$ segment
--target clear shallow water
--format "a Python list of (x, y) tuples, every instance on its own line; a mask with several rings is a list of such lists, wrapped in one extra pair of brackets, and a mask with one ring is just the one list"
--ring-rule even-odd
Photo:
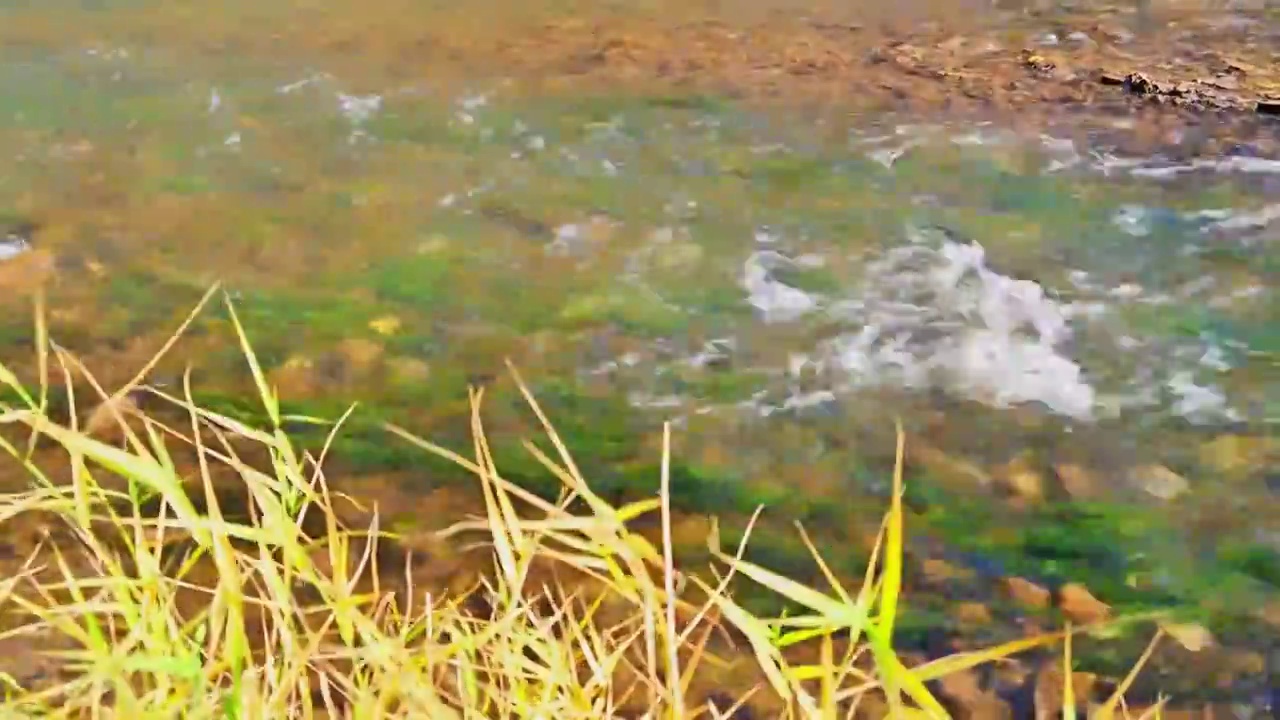
[[(634, 443), (660, 419), (675, 418), (700, 472), (743, 480), (816, 468), (803, 496), (884, 491), (858, 471), (898, 414), (949, 455), (989, 468), (1032, 447), (1055, 467), (1068, 457), (1099, 476), (1099, 500), (1150, 513), (1176, 528), (1170, 535), (1144, 518), (1116, 544), (1127, 561), (1149, 557), (1166, 587), (1182, 583), (1231, 542), (1276, 552), (1280, 504), (1266, 485), (1270, 424), (1277, 415), (1275, 253), (1280, 202), (1280, 161), (1239, 152), (1222, 158), (1127, 157), (1115, 135), (1018, 134), (998, 123), (902, 122), (900, 118), (821, 118), (701, 96), (523, 95), (499, 80), (388, 77), (315, 56), (264, 63), (227, 53), (199, 54), (102, 42), (12, 52), (0, 62), (0, 204), (13, 226), (0, 244), (0, 270), (41, 252), (55, 256), (51, 301), (55, 339), (94, 360), (93, 370), (126, 378), (213, 280), (227, 283), (276, 382), (304, 409), (332, 409), (357, 398), (373, 413), (430, 428), (455, 415), (467, 381), (511, 357), (562, 400), (560, 418), (584, 411), (577, 394), (644, 418)], [(224, 322), (212, 318), (173, 362), (195, 361), (210, 390), (243, 391), (243, 368)], [(24, 278), (5, 274), (5, 360), (28, 353)], [(1249, 438), (1265, 447), (1230, 484), (1204, 444), (1223, 436)], [(1046, 518), (987, 502), (991, 527), (1032, 528)], [(615, 461), (624, 451), (589, 443), (596, 426), (584, 420), (583, 452)], [(937, 407), (952, 408), (935, 428)]]
[[(378, 259), (433, 243), (462, 243), (462, 254), (523, 285), (528, 294), (559, 283), (561, 317), (650, 313), (677, 331), (691, 322), (725, 331), (713, 340), (727, 346), (770, 326), (823, 327), (828, 337), (786, 348), (770, 371), (836, 370), (832, 388), (885, 384), (917, 389), (933, 387), (998, 406), (1034, 402), (1075, 420), (1160, 413), (1205, 423), (1268, 420), (1267, 388), (1232, 389), (1226, 380), (1255, 353), (1270, 352), (1272, 241), (1280, 214), (1280, 160), (1246, 155), (1190, 160), (1122, 157), (1107, 147), (1053, 136), (1020, 137), (991, 123), (976, 127), (881, 123), (883, 130), (847, 127), (845, 142), (830, 142), (831, 127), (807, 128), (803, 118), (762, 117), (726, 106), (675, 107), (622, 97), (546, 102), (503, 99), (500, 86), (445, 96), (427, 82), (370, 92), (321, 69), (207, 67), (188, 74), (174, 60), (141, 49), (99, 47), (6, 61), (0, 68), (7, 166), (0, 180), (10, 204), (70, 203), (96, 160), (128, 145), (134, 161), (103, 180), (139, 201), (127, 210), (145, 220), (147, 202), (250, 202), (282, 226), (314, 224), (293, 211), (328, 201), (327, 216), (352, 220), (373, 204), (389, 205), (397, 228), (376, 241), (318, 233), (301, 240), (304, 258)], [(145, 266), (149, 254), (170, 255), (167, 271), (212, 279), (217, 273), (181, 258), (179, 237), (123, 240)], [(524, 261), (537, 251), (570, 273), (557, 278)], [(602, 298), (577, 292), (603, 274), (611, 281)], [(214, 263), (233, 278), (255, 263)], [(7, 260), (29, 246), (17, 238), (4, 248)], [(473, 268), (450, 260), (445, 272), (463, 275)], [(522, 247), (503, 258), (515, 232)], [(484, 235), (486, 223), (506, 231)], [(450, 238), (451, 225), (469, 236)]]

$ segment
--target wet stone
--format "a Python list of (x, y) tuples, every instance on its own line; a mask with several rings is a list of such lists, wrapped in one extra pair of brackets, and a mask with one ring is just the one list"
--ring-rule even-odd
[(1028, 503), (1039, 503), (1045, 499), (1045, 488), (1043, 475), (1030, 456), (1025, 453), (1016, 457), (993, 472), (993, 477), (997, 479), (1005, 489), (1012, 493), (1018, 500)]
[(1101, 488), (1097, 475), (1083, 466), (1075, 463), (1059, 463), (1054, 466), (1054, 472), (1063, 491), (1073, 500), (1086, 500), (1093, 499), (1099, 496)]
[(1017, 577), (1010, 577), (1005, 579), (1005, 587), (1010, 597), (1021, 605), (1033, 609), (1041, 609), (1046, 608), (1050, 605), (1052, 598), (1051, 591), (1023, 578)]
[(420, 385), (428, 380), (431, 374), (430, 366), (426, 361), (410, 357), (394, 357), (388, 360), (388, 367), (389, 379), (392, 383), (404, 386)]
[(985, 604), (974, 602), (965, 602), (958, 605), (954, 611), (954, 616), (959, 625), (963, 628), (981, 627), (990, 624), (993, 620), (991, 612)]
[(55, 276), (56, 258), (48, 249), (35, 248), (28, 243), (22, 242), (7, 245), (0, 241), (0, 298), (29, 296), (41, 288)]
[(34, 222), (26, 220), (18, 220), (6, 224), (0, 221), (0, 262), (12, 259), (31, 250), (38, 225)]
[(46, 689), (65, 678), (64, 668), (64, 662), (45, 653), (53, 647), (70, 645), (68, 641), (47, 631), (32, 631), (27, 633), (15, 634), (0, 640), (0, 672), (11, 678), (20, 686), (28, 690)]
[(1110, 607), (1096, 598), (1086, 587), (1078, 583), (1067, 583), (1058, 590), (1058, 605), (1062, 612), (1074, 622), (1081, 624), (1086, 624), (1100, 622), (1109, 618), (1111, 613)]
[(1190, 490), (1190, 483), (1181, 475), (1162, 465), (1153, 464), (1137, 467), (1130, 471), (1130, 479), (1132, 483), (1154, 497), (1163, 500), (1172, 500), (1184, 494)]
[(11, 237), (0, 239), (0, 262), (12, 259), (30, 250), (30, 243), (24, 240)]
[(1220, 477), (1231, 480), (1242, 478), (1252, 474), (1256, 468), (1264, 464), (1268, 458), (1275, 450), (1275, 443), (1268, 438), (1247, 436), (1235, 434), (1226, 434), (1200, 445), (1199, 462)]

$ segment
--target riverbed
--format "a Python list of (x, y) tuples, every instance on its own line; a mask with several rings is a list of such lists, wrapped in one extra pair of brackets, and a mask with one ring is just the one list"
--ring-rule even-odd
[[(451, 8), (407, 1), (226, 3), (208, 9), (124, 0), (0, 5), (0, 357), (33, 372), (31, 297), (46, 290), (52, 340), (81, 357), (108, 389), (128, 380), (215, 281), (224, 285), (290, 413), (335, 418), (355, 401), (360, 407), (330, 461), (345, 492), (395, 498), (390, 522), (406, 533), (448, 525), (438, 508), (458, 505), (456, 476), (377, 430), (383, 419), (466, 449), (467, 385), (488, 386), (490, 424), (509, 475), (538, 487), (538, 469), (517, 442), (536, 431), (502, 362), (518, 365), (598, 488), (621, 499), (654, 492), (661, 422), (675, 424), (677, 507), (690, 518), (717, 514), (731, 527), (763, 502), (771, 524), (757, 556), (781, 570), (818, 578), (789, 524), (802, 519), (842, 572), (856, 576), (888, 492), (895, 419), (908, 428), (910, 531), (917, 568), (960, 567), (969, 579), (939, 585), (924, 577), (908, 603), (918, 633), (952, 627), (960, 600), (993, 608), (977, 637), (1007, 637), (1031, 612), (999, 589), (1012, 577), (1052, 589), (1079, 582), (1118, 611), (1173, 607), (1213, 629), (1239, 670), (1222, 675), (1223, 660), (1171, 655), (1153, 688), (1251, 703), (1268, 683), (1258, 662), (1280, 623), (1280, 487), (1274, 426), (1280, 416), (1280, 307), (1275, 296), (1280, 218), (1280, 133), (1271, 113), (1274, 18), (1257, 8), (1213, 12), (1171, 4), (1140, 20), (1130, 7), (910, 7), (873, 13), (773, 4), (485, 7)], [(192, 365), (201, 402), (246, 419), (264, 418), (226, 313), (211, 308), (149, 379), (170, 386)], [(1134, 659), (1123, 643), (1087, 661), (1112, 674)]]

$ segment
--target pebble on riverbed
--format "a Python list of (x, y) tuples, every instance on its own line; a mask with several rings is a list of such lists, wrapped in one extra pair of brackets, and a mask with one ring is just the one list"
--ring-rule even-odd
[(300, 354), (291, 356), (280, 365), (268, 371), (268, 381), (276, 390), (280, 397), (293, 400), (310, 399), (338, 385), (357, 382), (369, 377), (383, 365), (385, 348), (382, 344), (373, 340), (361, 338), (346, 338), (329, 351), (320, 354), (314, 358)]
[(1091, 624), (1101, 622), (1110, 618), (1111, 612), (1110, 606), (1097, 599), (1084, 585), (1077, 583), (1067, 583), (1058, 590), (1058, 605), (1063, 614), (1078, 624)]
[(1030, 609), (1043, 609), (1049, 607), (1052, 600), (1052, 595), (1051, 591), (1026, 579), (1019, 577), (1009, 577), (1004, 579), (1005, 588), (1009, 596), (1016, 602)]
[(125, 427), (130, 421), (140, 417), (139, 407), (135, 394), (127, 393), (117, 397), (109, 398), (99, 404), (88, 414), (83, 427), (85, 433), (91, 437), (109, 442), (115, 442), (123, 440), (125, 436)]
[(1084, 501), (1097, 498), (1099, 494), (1099, 485), (1097, 475), (1081, 465), (1074, 463), (1059, 463), (1054, 465), (1053, 469), (1059, 484), (1067, 496), (1076, 501)]
[(1176, 499), (1190, 490), (1190, 483), (1182, 476), (1170, 469), (1162, 465), (1151, 464), (1137, 467), (1130, 471), (1130, 478), (1134, 485), (1144, 490), (1152, 496), (1165, 501)]
[(53, 276), (57, 264), (55, 255), (46, 248), (37, 248), (33, 243), (39, 225), (32, 221), (22, 220), (10, 223), (7, 227), (0, 226), (0, 292), (5, 298), (26, 297), (39, 289)]
[(1020, 502), (1026, 504), (1038, 504), (1045, 499), (1044, 479), (1042, 474), (1036, 469), (1028, 455), (1023, 454), (1014, 458), (993, 472), (993, 477)]

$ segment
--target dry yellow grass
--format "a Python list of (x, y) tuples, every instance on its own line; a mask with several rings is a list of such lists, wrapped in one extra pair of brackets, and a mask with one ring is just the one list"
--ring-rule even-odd
[[(376, 575), (374, 546), (383, 533), (374, 514), (367, 528), (343, 526), (318, 458), (298, 451), (282, 430), (279, 406), (242, 331), (243, 349), (274, 427), (253, 428), (193, 405), (188, 381), (169, 401), (185, 411), (188, 423), (177, 428), (145, 416), (123, 424), (124, 446), (106, 444), (75, 427), (56, 424), (41, 410), (50, 365), (45, 334), (37, 313), (42, 390), (31, 394), (1, 365), (0, 380), (24, 401), (0, 408), (0, 422), (61, 444), (67, 453), (72, 482), (55, 485), (32, 466), (32, 490), (0, 497), (0, 524), (37, 514), (54, 518), (67, 541), (38, 548), (19, 574), (0, 580), (0, 612), (21, 621), (0, 635), (0, 642), (38, 638), (57, 670), (46, 683), (24, 688), (11, 676), (0, 717), (85, 718), (524, 718), (593, 719), (619, 716), (623, 706), (648, 708), (647, 718), (709, 717), (687, 694), (691, 679), (710, 658), (706, 641), (717, 622), (744, 640), (790, 718), (846, 718), (869, 692), (881, 698), (890, 717), (946, 717), (925, 683), (1025, 649), (1070, 637), (1065, 631), (908, 668), (894, 651), (893, 633), (902, 578), (901, 438), (896, 490), (863, 584), (845, 590), (825, 566), (829, 590), (806, 587), (721, 549), (714, 531), (707, 543), (723, 565), (785, 597), (805, 611), (782, 618), (754, 617), (727, 594), (728, 575), (714, 582), (677, 572), (672, 559), (666, 443), (660, 494), (651, 500), (614, 508), (595, 494), (532, 396), (524, 391), (556, 451), (550, 458), (530, 442), (527, 449), (564, 485), (562, 500), (550, 503), (505, 480), (489, 453), (481, 417), (482, 395), (472, 393), (472, 451), (468, 458), (390, 426), (389, 433), (469, 469), (484, 491), (486, 516), (462, 520), (447, 532), (479, 534), (494, 566), (469, 597), (431, 597), (408, 588), (399, 595), (355, 582), (360, 575)], [(608, 592), (595, 598), (530, 583), (532, 568), (552, 564), (593, 579)], [(233, 476), (250, 503), (250, 521), (229, 520), (218, 503), (214, 474)], [(665, 541), (658, 547), (628, 529), (628, 522), (648, 513), (661, 515)], [(820, 644), (819, 661), (806, 665), (789, 664), (783, 650), (801, 641)], [(199, 478), (182, 479), (172, 459), (176, 446), (198, 458)], [(322, 519), (320, 536), (304, 533), (302, 518)], [(30, 449), (4, 443), (11, 456), (24, 463)], [(67, 376), (76, 362), (58, 354), (56, 366)], [(270, 463), (244, 461), (246, 444)], [(1099, 710), (1099, 718), (1118, 712), (1119, 697)], [(606, 601), (623, 613), (604, 613)]]

